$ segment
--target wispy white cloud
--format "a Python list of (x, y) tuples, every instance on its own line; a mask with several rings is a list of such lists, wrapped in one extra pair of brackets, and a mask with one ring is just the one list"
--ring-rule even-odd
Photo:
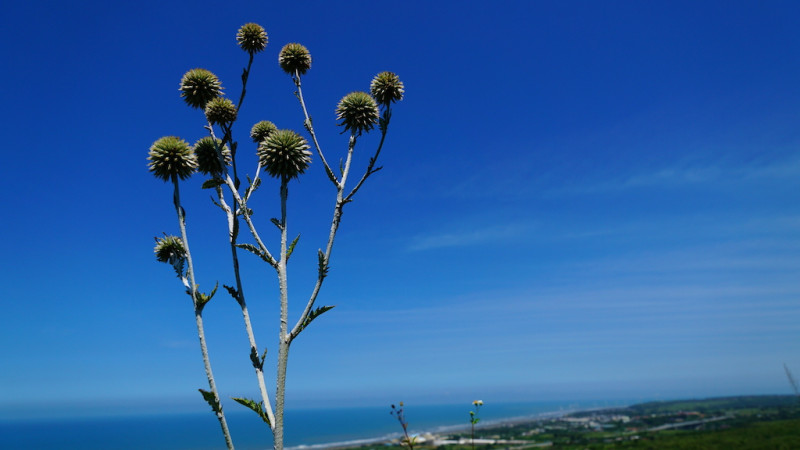
[(410, 251), (420, 251), (443, 248), (454, 247), (461, 247), (511, 241), (516, 239), (530, 231), (533, 225), (526, 223), (511, 223), (508, 224), (484, 227), (478, 227), (470, 229), (461, 229), (449, 231), (441, 231), (418, 235), (412, 238), (411, 242), (407, 249)]

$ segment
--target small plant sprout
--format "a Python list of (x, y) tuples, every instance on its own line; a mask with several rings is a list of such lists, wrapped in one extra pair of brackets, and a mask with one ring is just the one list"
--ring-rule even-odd
[[(328, 105), (336, 118), (329, 127), (342, 126), (346, 135), (339, 140), (339, 156), (322, 151), (303, 92), (301, 78), (310, 70), (312, 60), (309, 50), (299, 43), (287, 43), (278, 54), (278, 69), (289, 75), (294, 95), (299, 103), (301, 117), (290, 117), (281, 123), (302, 123), (303, 130), (279, 129), (272, 121), (262, 120), (248, 127), (247, 141), (240, 146), (233, 131), (246, 132), (238, 127), (254, 57), (263, 53), (268, 43), (267, 31), (256, 23), (247, 23), (238, 30), (234, 41), (248, 56), (241, 74), (242, 85), (238, 97), (223, 94), (222, 82), (214, 73), (202, 68), (189, 69), (179, 81), (180, 98), (199, 115), (193, 147), (177, 136), (166, 136), (154, 142), (149, 151), (148, 169), (156, 178), (173, 185), (172, 197), (180, 231), (177, 236), (167, 235), (156, 239), (155, 255), (157, 260), (172, 266), (192, 302), (209, 391), (199, 389), (219, 421), (228, 449), (234, 448), (212, 371), (204, 332), (202, 312), (218, 288), (207, 294), (199, 291), (187, 233), (186, 212), (181, 202), (179, 183), (196, 174), (204, 175), (202, 189), (212, 192), (211, 203), (224, 213), (226, 228), (220, 234), (229, 245), (232, 270), (218, 275), (229, 280), (223, 287), (241, 310), (248, 345), (240, 353), (253, 368), (260, 398), (231, 397), (233, 401), (253, 411), (265, 423), (276, 450), (283, 450), (287, 367), (291, 344), (314, 320), (334, 307), (316, 303), (323, 283), (329, 272), (332, 250), (345, 205), (351, 203), (368, 178), (382, 169), (376, 163), (386, 140), (393, 104), (403, 99), (404, 85), (393, 72), (381, 72), (362, 87), (370, 91), (356, 91), (344, 96), (338, 105)], [(298, 245), (300, 233), (290, 228), (288, 205), (290, 184), (305, 174), (314, 158), (331, 185), (332, 219), (321, 226), (327, 237), (311, 249), (313, 263), (306, 269), (312, 274), (310, 294), (290, 312), (288, 288), (290, 258)], [(277, 351), (268, 354), (276, 369), (272, 394), (268, 391), (264, 373), (268, 350), (257, 344), (245, 297), (245, 284), (239, 266), (250, 261), (267, 264), (266, 278), (271, 279), (277, 275), (278, 295), (257, 295), (280, 311), (274, 318)], [(255, 192), (263, 184), (270, 184), (280, 201), (275, 207)], [(404, 429), (404, 444), (413, 449), (414, 439), (409, 437), (401, 403), (399, 408), (391, 407)], [(253, 217), (253, 208), (261, 205), (278, 210)], [(240, 263), (239, 256), (241, 249), (257, 257)], [(328, 162), (325, 154), (341, 161), (336, 172)], [(357, 141), (363, 136), (359, 151), (355, 151)], [(271, 109), (260, 101), (257, 108)], [(271, 245), (266, 238), (274, 235)], [(372, 137), (364, 136), (372, 130)]]
[(403, 430), (404, 435), (401, 439), (401, 445), (408, 447), (411, 450), (413, 450), (414, 446), (416, 442), (416, 437), (409, 436), (408, 431), (408, 423), (405, 418), (404, 413), (404, 406), (403, 402), (399, 402), (399, 408), (392, 404), (390, 414), (396, 417), (400, 424)]
[(478, 417), (479, 409), (483, 404), (483, 400), (476, 400), (472, 402), (472, 403), (476, 410), (469, 412), (470, 416), (471, 432), (471, 441), (473, 450), (474, 450), (475, 446), (474, 439), (475, 441), (475, 425), (480, 422), (480, 418)]

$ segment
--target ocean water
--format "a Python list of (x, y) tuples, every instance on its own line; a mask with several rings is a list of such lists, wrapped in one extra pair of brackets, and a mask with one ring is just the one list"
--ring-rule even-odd
[[(35, 419), (0, 422), (0, 448), (8, 450), (72, 449), (91, 450), (131, 450), (135, 449), (170, 450), (207, 450), (225, 448), (219, 425), (214, 415), (210, 412), (202, 413), (49, 420)], [(294, 410), (286, 411), (286, 447), (311, 446), (322, 448), (329, 444), (400, 436), (401, 427), (388, 406), (382, 407)], [(405, 414), (411, 432), (436, 431), (445, 427), (468, 426), (470, 405), (421, 406), (406, 405)], [(253, 413), (245, 410), (227, 410), (226, 416), (237, 450), (271, 449), (271, 437), (265, 424)], [(483, 424), (503, 419), (600, 406), (596, 403), (538, 402), (530, 403), (487, 404), (479, 411)]]

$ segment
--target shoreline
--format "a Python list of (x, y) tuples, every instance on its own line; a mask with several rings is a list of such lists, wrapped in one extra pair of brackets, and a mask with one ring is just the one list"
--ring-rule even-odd
[[(545, 412), (490, 420), (482, 423), (478, 429), (484, 429), (508, 425), (513, 425), (531, 423), (539, 421), (557, 419), (578, 412), (600, 411), (610, 409), (623, 408), (630, 405), (625, 406), (582, 408)], [(387, 444), (402, 437), (401, 431), (377, 437), (356, 439), (344, 441), (302, 445), (286, 447), (287, 450), (343, 449), (383, 443)], [(449, 434), (456, 432), (468, 431), (471, 426), (464, 424), (444, 425), (412, 433), (410, 435), (415, 436)]]

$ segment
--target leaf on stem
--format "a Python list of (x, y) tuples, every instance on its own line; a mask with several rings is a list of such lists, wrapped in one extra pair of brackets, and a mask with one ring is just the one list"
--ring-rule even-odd
[(207, 403), (211, 406), (212, 410), (219, 415), (221, 412), (221, 407), (216, 397), (213, 392), (206, 391), (202, 389), (198, 389)]
[(207, 180), (202, 184), (201, 188), (204, 189), (210, 189), (215, 188), (224, 184), (223, 180), (219, 178), (214, 178)]
[(235, 300), (239, 301), (238, 291), (234, 288), (232, 286), (224, 285), (223, 286), (228, 292)]
[(256, 246), (252, 244), (246, 243), (237, 243), (236, 247), (246, 250), (258, 256), (267, 263), (271, 263), (271, 262), (265, 253), (264, 253)]
[(288, 261), (293, 252), (294, 249), (300, 237), (300, 233), (291, 243), (287, 250), (287, 254), (286, 257), (287, 261)]
[(256, 402), (252, 399), (231, 397), (233, 400), (257, 413), (262, 420), (267, 424), (271, 426), (269, 418), (265, 412), (263, 406), (263, 402)]
[(271, 222), (280, 230), (282, 231), (283, 230), (283, 226), (278, 218), (271, 218)]
[(198, 309), (202, 310), (207, 303), (212, 299), (216, 292), (218, 288), (218, 281), (213, 290), (207, 295), (199, 291), (195, 292), (196, 296), (195, 298)]
[(335, 306), (322, 306), (315, 309), (315, 310), (311, 311), (298, 330), (297, 333), (298, 334), (304, 330), (313, 320), (319, 316), (335, 307)]
[(328, 275), (329, 267), (326, 261), (325, 254), (320, 250), (318, 250), (318, 273), (320, 278), (324, 278)]

